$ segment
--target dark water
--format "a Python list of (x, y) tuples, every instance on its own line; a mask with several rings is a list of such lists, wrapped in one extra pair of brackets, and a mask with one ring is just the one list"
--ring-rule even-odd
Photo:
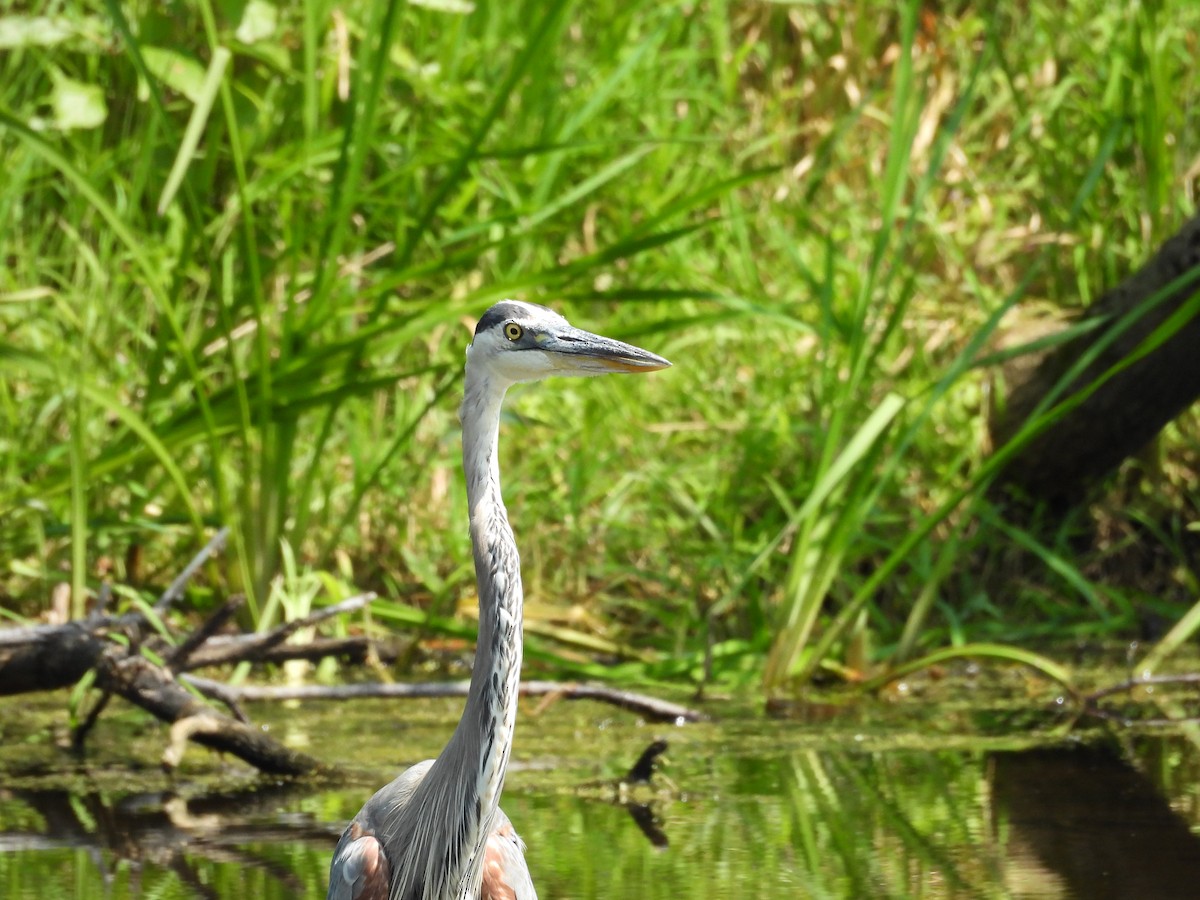
[[(1061, 738), (1053, 716), (974, 707), (901, 703), (818, 710), (784, 721), (730, 709), (719, 724), (673, 728), (642, 724), (631, 715), (588, 703), (524, 709), (504, 806), (529, 844), (529, 865), (542, 898), (993, 897), (1163, 898), (1200, 896), (1200, 759), (1195, 734), (1088, 734), (1085, 741)], [(138, 712), (116, 710), (103, 721), (83, 762), (58, 749), (64, 699), (52, 696), (40, 708), (27, 702), (0, 705), (0, 898), (323, 898), (329, 855), (340, 829), (368, 795), (402, 766), (435, 753), (458, 715), (454, 702), (399, 705), (377, 702), (298, 709), (265, 706), (252, 712), (279, 737), (323, 758), (353, 766), (345, 779), (297, 783), (259, 779), (240, 765), (193, 748), (176, 778), (167, 778), (155, 765), (165, 732)], [(607, 781), (620, 775), (655, 737), (671, 745), (655, 787), (621, 799)]]

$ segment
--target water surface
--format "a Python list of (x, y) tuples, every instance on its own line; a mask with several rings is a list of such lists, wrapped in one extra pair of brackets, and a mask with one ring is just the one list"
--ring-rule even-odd
[[(1061, 720), (1027, 701), (982, 703), (976, 698), (932, 704), (913, 701), (791, 708), (785, 720), (727, 703), (717, 723), (680, 727), (643, 723), (633, 715), (591, 703), (525, 704), (503, 805), (529, 845), (529, 864), (542, 898), (958, 897), (1196, 897), (1200, 883), (1199, 755), (1189, 733), (1065, 732)], [(257, 707), (250, 714), (287, 743), (346, 766), (341, 776), (295, 782), (259, 778), (240, 764), (194, 747), (174, 777), (156, 768), (165, 730), (137, 711), (116, 707), (101, 722), (82, 761), (56, 746), (64, 737), (64, 699), (58, 695), (0, 705), (0, 898), (323, 898), (329, 856), (340, 830), (370, 793), (408, 764), (437, 753), (459, 713), (456, 701)], [(620, 794), (612, 785), (650, 742), (662, 737), (670, 746), (654, 786)]]

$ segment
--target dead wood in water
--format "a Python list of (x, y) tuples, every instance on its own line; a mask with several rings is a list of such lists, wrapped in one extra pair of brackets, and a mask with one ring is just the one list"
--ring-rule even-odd
[[(72, 687), (91, 672), (101, 693), (73, 738), (79, 748), (114, 694), (148, 711), (163, 721), (185, 727), (178, 732), (207, 747), (234, 754), (262, 771), (277, 774), (303, 774), (319, 766), (316, 760), (282, 746), (260, 730), (214, 710), (175, 678), (173, 667), (182, 665), (208, 641), (239, 604), (235, 597), (174, 650), (161, 638), (148, 614), (132, 613), (119, 616), (95, 614), (86, 619), (57, 626), (37, 626), (0, 631), (0, 696)], [(196, 556), (154, 605), (151, 616), (160, 618), (182, 594), (187, 582), (204, 562), (223, 547), (227, 533), (223, 528)], [(166, 765), (177, 764), (181, 753), (177, 741), (163, 758)], [(261, 641), (243, 649), (248, 659), (263, 648)], [(151, 660), (167, 656), (167, 666)], [(361, 606), (368, 598), (355, 598)]]
[[(376, 645), (368, 637), (318, 638), (303, 644), (287, 643), (297, 631), (326, 619), (359, 610), (374, 599), (374, 594), (360, 594), (263, 633), (230, 635), (221, 633), (245, 599), (232, 596), (189, 634), (174, 642), (164, 637), (162, 617), (183, 592), (189, 578), (225, 543), (223, 529), (192, 561), (149, 611), (115, 616), (99, 610), (86, 619), (55, 626), (41, 625), (0, 631), (0, 695), (71, 688), (91, 673), (99, 693), (72, 736), (76, 749), (82, 749), (89, 734), (114, 695), (140, 707), (171, 726), (170, 738), (161, 759), (165, 768), (177, 767), (189, 741), (232, 754), (266, 773), (296, 775), (319, 769), (318, 760), (284, 747), (252, 724), (240, 705), (243, 701), (320, 700), (372, 697), (407, 698), (466, 695), (467, 682), (408, 685), (381, 684), (281, 687), (235, 686), (189, 674), (199, 668), (244, 663), (276, 663), (292, 659), (318, 660), (334, 657), (356, 663), (395, 656), (394, 647)], [(667, 701), (603, 685), (530, 681), (521, 683), (521, 694), (558, 699), (589, 699), (614, 705), (653, 720), (678, 723), (703, 719), (702, 713)], [(231, 716), (216, 710), (203, 697), (228, 706)]]
[[(260, 729), (215, 711), (173, 678), (167, 670), (138, 655), (121, 655), (110, 653), (104, 656), (97, 668), (97, 685), (106, 691), (118, 695), (150, 712), (163, 721), (185, 726), (182, 732), (188, 738), (216, 750), (233, 754), (264, 772), (273, 774), (298, 775), (313, 771), (320, 766), (316, 759), (284, 747)], [(163, 758), (163, 765), (171, 769), (179, 764), (183, 753), (174, 726), (171, 743)]]

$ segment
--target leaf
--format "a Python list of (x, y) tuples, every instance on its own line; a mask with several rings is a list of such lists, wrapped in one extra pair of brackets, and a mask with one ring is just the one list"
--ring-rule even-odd
[(174, 91), (183, 95), (193, 103), (199, 103), (203, 95), (206, 70), (198, 61), (175, 51), (151, 46), (143, 46), (141, 50), (143, 59), (150, 72)]
[(72, 728), (77, 727), (80, 722), (79, 714), (87, 695), (94, 685), (96, 678), (96, 669), (87, 670), (80, 679), (73, 687), (69, 696), (68, 704), (69, 720)]
[(475, 4), (466, 0), (410, 0), (410, 5), (435, 11), (465, 15), (472, 13), (475, 9)]
[(244, 11), (240, 22), (235, 32), (235, 38), (245, 44), (254, 44), (274, 35), (278, 20), (278, 12), (275, 6), (263, 0), (250, 0)]
[(107, 118), (108, 111), (102, 88), (98, 86), (76, 81), (58, 72), (54, 77), (54, 86), (51, 97), (51, 104), (54, 114), (53, 125), (60, 130), (90, 129), (98, 127), (104, 123)]
[(985, 642), (964, 644), (940, 649), (891, 669), (863, 684), (863, 690), (876, 690), (889, 683), (922, 669), (960, 659), (990, 659), (1027, 666), (1070, 690), (1072, 689), (1072, 679), (1070, 671), (1064, 666), (1045, 656), (1019, 647)]
[(562, 210), (580, 201), (637, 164), (640, 160), (654, 149), (654, 145), (646, 144), (619, 158), (554, 199), (544, 204), (535, 212), (525, 217), (521, 224), (521, 231), (526, 232), (530, 231), (537, 225), (555, 216)]
[(0, 17), (0, 48), (5, 50), (32, 47), (49, 47), (60, 43), (75, 35), (75, 30), (65, 17), (5, 15)]

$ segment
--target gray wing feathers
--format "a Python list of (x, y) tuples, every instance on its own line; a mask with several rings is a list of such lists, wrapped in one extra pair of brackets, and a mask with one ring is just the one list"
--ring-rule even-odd
[(389, 891), (390, 871), (387, 859), (379, 842), (373, 835), (362, 833), (357, 823), (353, 823), (344, 833), (333, 858), (327, 900), (386, 900)]
[[(343, 834), (333, 857), (327, 900), (387, 900), (407, 890), (415, 889), (419, 896), (427, 896), (428, 883), (422, 885), (419, 874), (415, 883), (404, 871), (404, 848), (392, 845), (389, 835), (395, 835), (400, 820), (416, 812), (409, 804), (415, 789), (427, 773), (431, 763), (427, 761), (412, 767), (371, 799)], [(502, 810), (496, 810), (485, 846), (478, 900), (538, 900), (525, 859), (525, 845)], [(393, 881), (393, 863), (400, 867)], [(427, 872), (420, 860), (417, 866)]]
[(331, 866), (327, 900), (388, 900), (392, 878), (392, 864), (396, 855), (395, 847), (389, 852), (386, 847), (388, 830), (401, 818), (416, 787), (425, 776), (433, 761), (428, 760), (411, 767), (370, 799), (344, 832), (335, 851)]

